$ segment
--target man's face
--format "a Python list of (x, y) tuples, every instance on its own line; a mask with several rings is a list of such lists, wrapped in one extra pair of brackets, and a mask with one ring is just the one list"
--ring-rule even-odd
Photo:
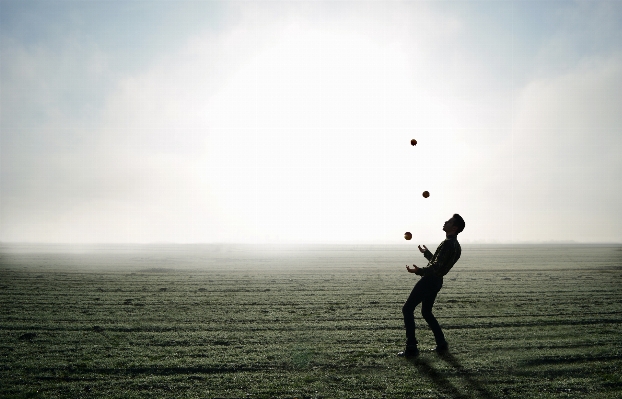
[(455, 233), (457, 229), (454, 225), (454, 221), (453, 217), (452, 217), (444, 223), (443, 227), (443, 231), (447, 232), (445, 233), (453, 234)]

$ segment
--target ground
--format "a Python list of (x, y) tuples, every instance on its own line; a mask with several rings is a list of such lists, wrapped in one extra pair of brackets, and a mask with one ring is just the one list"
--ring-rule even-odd
[[(351, 249), (282, 254), (212, 253), (190, 261), (181, 255), (150, 254), (143, 258), (133, 254), (90, 256), (86, 254), (24, 254), (4, 252), (0, 260), (0, 374), (2, 398), (120, 397), (221, 398), (499, 398), (622, 397), (622, 268), (620, 247), (559, 250), (552, 256), (548, 250), (465, 248), (463, 258), (447, 277), (434, 309), (451, 347), (446, 357), (424, 351), (415, 361), (397, 357), (405, 342), (400, 309), (418, 277), (406, 272), (401, 258), (417, 260), (415, 251), (388, 254), (380, 250)], [(417, 312), (417, 332), (422, 349), (434, 347), (433, 336)]]

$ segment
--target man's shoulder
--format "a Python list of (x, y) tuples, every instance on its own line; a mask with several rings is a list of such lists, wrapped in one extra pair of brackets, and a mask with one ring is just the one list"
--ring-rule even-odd
[(456, 236), (452, 236), (454, 237), (449, 237), (444, 240), (443, 243), (447, 242), (447, 243), (452, 245), (455, 248), (460, 249), (461, 247), (461, 246)]
[(454, 242), (454, 246), (456, 253), (461, 253), (461, 246), (457, 239), (455, 239)]

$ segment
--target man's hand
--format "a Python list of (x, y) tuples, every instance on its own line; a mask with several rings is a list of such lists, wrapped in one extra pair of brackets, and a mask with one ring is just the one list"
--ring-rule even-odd
[(406, 264), (406, 268), (409, 273), (414, 273), (418, 275), (420, 275), (420, 268), (413, 264), (413, 268), (412, 269), (407, 265)]
[(418, 248), (419, 249), (421, 253), (425, 253), (428, 250), (426, 246), (424, 244), (423, 246), (419, 245)]

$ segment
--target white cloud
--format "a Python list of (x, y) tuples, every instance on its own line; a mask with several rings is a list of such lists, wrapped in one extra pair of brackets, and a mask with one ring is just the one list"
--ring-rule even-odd
[[(310, 3), (241, 5), (236, 24), (221, 31), (198, 32), (176, 51), (159, 55), (143, 72), (122, 76), (108, 68), (109, 53), (69, 43), (61, 54), (15, 43), (3, 47), (3, 54), (20, 55), (3, 59), (3, 95), (1, 239), (36, 241), (251, 241), (321, 241), (392, 242), (409, 229), (416, 239), (441, 235), (442, 222), (456, 211), (467, 219), (466, 239), (619, 239), (621, 232), (606, 216), (619, 211), (620, 190), (619, 129), (620, 61), (615, 57), (594, 58), (574, 68), (529, 80), (514, 99), (511, 84), (498, 77), (486, 54), (476, 56), (468, 45), (469, 22), (435, 11), (426, 3)], [(608, 182), (606, 195), (597, 208), (581, 190), (596, 191)], [(433, 193), (427, 201), (420, 197), (423, 189)], [(574, 191), (578, 175), (584, 187)], [(419, 141), (417, 148), (409, 145), (411, 137)], [(581, 217), (576, 209), (589, 209)]]
[(545, 240), (549, 237), (563, 239), (615, 241), (622, 237), (622, 228), (614, 221), (620, 217), (622, 198), (622, 161), (619, 155), (622, 148), (622, 118), (618, 110), (622, 97), (622, 58), (614, 57), (606, 60), (594, 59), (584, 62), (573, 70), (554, 78), (535, 80), (524, 88), (517, 100), (512, 146), (514, 171), (515, 211), (515, 233), (518, 238), (536, 237)]
[[(278, 238), (288, 240), (374, 239), (377, 234), (385, 235), (397, 214), (392, 202), (400, 193), (390, 172), (392, 154), (386, 149), (391, 145), (407, 146), (411, 135), (395, 129), (413, 126), (413, 102), (418, 102), (415, 120), (423, 124), (438, 111), (409, 92), (415, 78), (408, 70), (410, 61), (405, 58), (398, 33), (384, 27), (392, 17), (399, 20), (398, 26), (408, 26), (398, 10), (388, 8), (380, 21), (375, 21), (376, 9), (350, 18), (344, 28), (339, 17), (322, 26), (307, 13), (284, 13), (273, 19), (265, 9), (251, 8), (241, 15), (238, 26), (219, 35), (209, 33), (193, 36), (181, 50), (162, 58), (142, 74), (121, 78), (107, 93), (102, 110), (89, 124), (76, 124), (72, 115), (62, 114), (47, 119), (37, 130), (58, 141), (57, 151), (29, 158), (11, 157), (16, 175), (20, 166), (28, 165), (28, 184), (12, 184), (3, 195), (4, 239), (113, 241), (117, 225), (121, 241), (250, 241)], [(86, 136), (88, 145), (69, 146), (70, 135)], [(431, 44), (413, 40), (423, 56)], [(424, 23), (426, 10), (420, 9), (414, 20)], [(40, 210), (36, 219), (27, 216), (33, 206)], [(39, 204), (37, 198), (48, 193), (48, 204)], [(71, 70), (64, 70), (58, 75), (67, 81)], [(45, 74), (37, 72), (31, 78), (43, 79)], [(418, 84), (430, 92), (430, 82)], [(30, 62), (43, 60), (34, 53)], [(427, 59), (418, 65), (426, 69)]]

